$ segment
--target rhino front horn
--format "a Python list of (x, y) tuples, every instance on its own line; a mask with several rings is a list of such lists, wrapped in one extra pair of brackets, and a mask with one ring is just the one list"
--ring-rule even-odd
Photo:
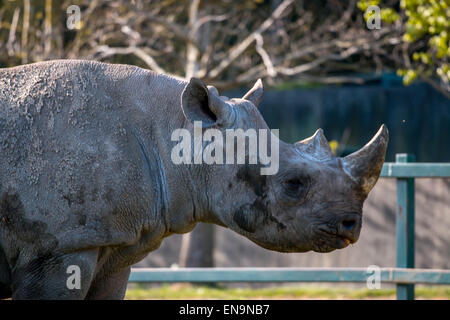
[(372, 140), (359, 150), (343, 158), (343, 166), (348, 175), (361, 186), (362, 190), (367, 194), (373, 188), (379, 177), (385, 158), (386, 151), (388, 143), (389, 135), (388, 131), (385, 125), (383, 124)]

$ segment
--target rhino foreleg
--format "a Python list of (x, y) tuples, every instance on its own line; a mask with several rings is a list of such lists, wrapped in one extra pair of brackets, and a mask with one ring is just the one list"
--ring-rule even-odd
[(93, 277), (97, 260), (97, 250), (86, 251), (59, 255), (51, 253), (40, 256), (31, 260), (27, 264), (22, 264), (14, 270), (12, 277), (13, 299), (84, 299), (90, 287)]
[(0, 246), (0, 299), (10, 298), (12, 294), (11, 285), (11, 272), (5, 256), (3, 251)]
[(128, 282), (129, 274), (130, 276), (131, 267), (128, 267), (123, 270), (109, 275), (100, 275), (95, 278), (87, 295), (85, 299), (94, 300), (122, 300), (125, 296), (126, 291)]

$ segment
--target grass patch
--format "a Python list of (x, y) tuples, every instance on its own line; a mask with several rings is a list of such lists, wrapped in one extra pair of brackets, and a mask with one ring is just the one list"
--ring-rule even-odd
[[(395, 299), (395, 289), (386, 289), (372, 290), (365, 288), (337, 287), (316, 287), (304, 286), (295, 287), (291, 286), (259, 288), (232, 288), (220, 286), (213, 287), (184, 284), (174, 284), (170, 285), (163, 285), (156, 287), (147, 287), (144, 285), (137, 285), (127, 291), (126, 298), (131, 300), (166, 299), (219, 299), (237, 300), (246, 299)], [(416, 299), (450, 299), (450, 286), (434, 286), (430, 287), (422, 286), (417, 286), (415, 291), (416, 293)]]

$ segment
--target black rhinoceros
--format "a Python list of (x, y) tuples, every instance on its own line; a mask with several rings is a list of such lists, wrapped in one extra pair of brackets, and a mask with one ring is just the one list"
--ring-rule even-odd
[[(333, 156), (321, 129), (312, 137), (294, 144), (288, 144), (271, 135), (277, 146), (263, 146), (279, 154), (276, 170), (268, 174), (262, 174), (261, 169), (269, 165), (259, 161), (258, 155), (250, 161), (227, 163), (183, 162), (174, 164), (173, 151), (180, 141), (173, 140), (173, 133), (180, 129), (193, 134), (195, 122), (201, 122), (200, 131), (214, 129), (215, 135), (237, 129), (265, 131), (268, 127), (257, 109), (263, 90), (260, 80), (242, 99), (228, 99), (220, 96), (214, 87), (206, 87), (198, 78), (186, 82), (136, 67), (85, 61), (60, 60), (0, 69), (0, 296), (21, 299), (101, 299), (123, 298), (131, 265), (141, 260), (151, 251), (157, 249), (164, 238), (174, 233), (186, 233), (193, 229), (197, 222), (214, 223), (231, 229), (267, 249), (285, 252), (326, 252), (342, 248), (357, 241), (360, 232), (363, 203), (379, 176), (384, 159), (388, 140), (388, 132), (384, 125), (370, 142), (360, 150), (343, 158)], [(78, 267), (80, 277), (79, 286), (68, 287), (68, 271)]]

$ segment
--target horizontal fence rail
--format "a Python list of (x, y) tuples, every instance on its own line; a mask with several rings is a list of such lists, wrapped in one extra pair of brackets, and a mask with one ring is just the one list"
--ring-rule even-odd
[[(128, 282), (223, 282), (363, 282), (367, 282), (369, 278), (375, 274), (372, 272), (368, 272), (368, 268), (133, 268)], [(384, 268), (379, 268), (380, 281), (384, 283), (408, 284), (410, 283), (419, 284), (450, 284), (450, 270), (424, 269)]]
[(437, 178), (450, 177), (450, 163), (385, 163), (383, 166), (380, 177), (389, 178)]

